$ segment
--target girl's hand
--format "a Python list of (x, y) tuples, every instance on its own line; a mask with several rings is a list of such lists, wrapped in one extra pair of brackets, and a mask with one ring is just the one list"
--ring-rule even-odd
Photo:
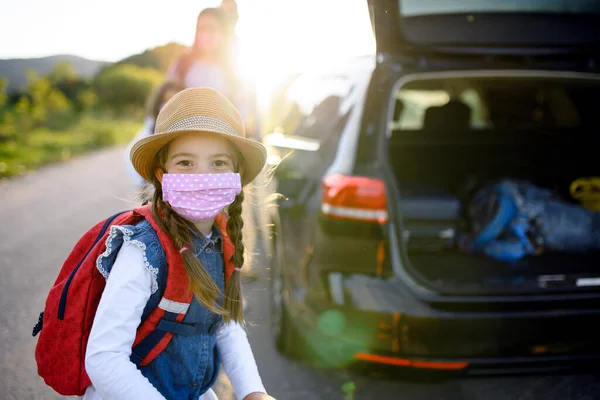
[(259, 392), (255, 392), (246, 396), (243, 400), (277, 400), (267, 394)]

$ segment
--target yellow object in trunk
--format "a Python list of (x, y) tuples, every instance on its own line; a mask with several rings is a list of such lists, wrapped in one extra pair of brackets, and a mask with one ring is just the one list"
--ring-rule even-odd
[(570, 190), (571, 196), (581, 202), (584, 207), (591, 209), (595, 211), (600, 211), (600, 177), (591, 177), (587, 178), (582, 178), (575, 180), (571, 185)]

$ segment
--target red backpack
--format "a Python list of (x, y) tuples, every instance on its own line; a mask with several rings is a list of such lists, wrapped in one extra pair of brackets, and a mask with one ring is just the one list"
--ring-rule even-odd
[[(198, 333), (201, 327), (181, 323), (193, 298), (182, 257), (168, 236), (159, 227), (153, 217), (150, 206), (145, 206), (134, 210), (119, 213), (97, 224), (80, 239), (66, 260), (47, 298), (45, 307), (33, 332), (33, 336), (40, 335), (35, 351), (38, 373), (50, 387), (62, 395), (83, 395), (91, 382), (84, 368), (86, 347), (96, 312), (106, 281), (96, 267), (96, 260), (106, 249), (106, 241), (112, 225), (134, 225), (145, 218), (157, 233), (166, 256), (167, 266), (166, 282), (160, 303), (140, 325), (132, 349), (132, 361), (141, 366), (147, 365), (167, 346), (174, 334), (187, 334)], [(234, 246), (227, 234), (225, 217), (221, 214), (215, 219), (222, 235), (226, 283), (233, 271), (232, 257), (234, 253)]]

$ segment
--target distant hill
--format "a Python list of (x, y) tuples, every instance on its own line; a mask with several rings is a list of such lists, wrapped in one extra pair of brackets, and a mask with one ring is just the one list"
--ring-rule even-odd
[(8, 79), (8, 92), (10, 93), (24, 88), (27, 84), (26, 71), (31, 70), (36, 71), (41, 77), (51, 72), (56, 65), (64, 62), (69, 63), (78, 75), (83, 78), (93, 78), (101, 68), (112, 63), (101, 61), (91, 60), (76, 56), (70, 55), (57, 55), (47, 57), (23, 59), (0, 59), (0, 77)]
[(173, 62), (185, 51), (186, 47), (177, 43), (170, 43), (168, 44), (149, 49), (139, 54), (133, 55), (115, 63), (118, 64), (124, 64), (122, 63), (133, 64), (142, 67), (147, 67), (156, 69), (162, 72), (166, 72)]
[(0, 77), (8, 78), (8, 92), (11, 93), (25, 88), (27, 83), (26, 72), (30, 70), (36, 71), (40, 76), (44, 76), (51, 72), (57, 64), (65, 62), (70, 64), (78, 76), (84, 78), (92, 78), (100, 72), (115, 65), (127, 63), (142, 67), (157, 69), (162, 72), (166, 72), (170, 65), (185, 51), (186, 47), (177, 43), (170, 43), (165, 45), (159, 46), (128, 57), (115, 63), (102, 61), (91, 60), (76, 56), (68, 55), (59, 55), (40, 58), (18, 59), (0, 59)]

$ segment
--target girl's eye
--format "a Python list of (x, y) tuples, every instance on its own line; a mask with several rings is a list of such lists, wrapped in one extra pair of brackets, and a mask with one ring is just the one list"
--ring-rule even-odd
[(190, 161), (186, 160), (182, 160), (177, 163), (177, 165), (184, 167), (191, 167), (192, 165), (192, 163)]
[(222, 160), (217, 160), (212, 164), (216, 167), (224, 167), (228, 165), (228, 163), (226, 161)]

